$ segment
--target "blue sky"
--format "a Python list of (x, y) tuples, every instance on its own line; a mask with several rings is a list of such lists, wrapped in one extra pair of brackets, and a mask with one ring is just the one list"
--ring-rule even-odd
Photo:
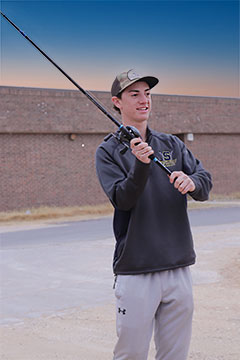
[[(103, 1), (61, 1), (1, 1), (1, 10), (59, 65), (83, 87), (88, 90), (101, 90), (108, 91), (116, 74), (127, 69), (134, 68), (139, 72), (157, 76), (161, 80), (153, 92), (169, 94), (238, 97), (239, 93), (239, 1), (198, 0), (158, 1), (119, 1), (115, 0)], [(73, 85), (39, 53), (11, 26), (1, 18), (1, 85), (72, 89)]]

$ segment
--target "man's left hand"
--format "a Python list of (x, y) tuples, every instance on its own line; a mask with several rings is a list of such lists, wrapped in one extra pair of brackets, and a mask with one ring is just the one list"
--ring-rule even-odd
[[(183, 172), (181, 171), (174, 171), (170, 176), (169, 175), (170, 183), (174, 183), (174, 187), (183, 195), (187, 193), (187, 192), (191, 192), (195, 190), (195, 185), (191, 178)], [(174, 181), (175, 179), (175, 183)]]

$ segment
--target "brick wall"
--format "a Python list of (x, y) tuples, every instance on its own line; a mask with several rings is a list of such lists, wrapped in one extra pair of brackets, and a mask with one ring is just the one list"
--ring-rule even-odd
[[(53, 206), (92, 205), (105, 202), (106, 198), (99, 185), (95, 172), (94, 157), (96, 148), (107, 133), (115, 130), (116, 126), (104, 115), (82, 94), (78, 91), (5, 87), (0, 87), (0, 186), (1, 194), (0, 211), (43, 206)], [(239, 186), (240, 170), (238, 156), (240, 148), (239, 136), (240, 132), (240, 99), (158, 95), (153, 95), (153, 110), (149, 125), (157, 130), (169, 133), (181, 134), (187, 145), (213, 175), (214, 183), (213, 192), (228, 194), (240, 191)], [(110, 94), (106, 92), (94, 92), (95, 96), (107, 107), (111, 110)], [(194, 141), (188, 142), (186, 134), (194, 133)], [(70, 139), (71, 133), (76, 135), (75, 141)]]
[(239, 164), (240, 144), (240, 138), (239, 134), (223, 134), (195, 134), (193, 142), (184, 141), (190, 150), (194, 153), (196, 157), (202, 161), (205, 168), (209, 170), (212, 176), (214, 186), (212, 192), (214, 194), (220, 194), (233, 195), (236, 193), (240, 194), (240, 168)]
[(102, 136), (96, 135), (79, 135), (75, 141), (70, 141), (67, 134), (0, 134), (1, 152), (1, 211), (6, 210), (45, 206), (70, 206), (102, 203), (106, 201), (95, 176), (94, 158), (96, 145), (102, 141)]

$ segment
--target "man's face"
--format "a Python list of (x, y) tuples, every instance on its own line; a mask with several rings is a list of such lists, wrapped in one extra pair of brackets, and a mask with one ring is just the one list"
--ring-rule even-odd
[(149, 86), (146, 82), (138, 81), (125, 89), (122, 93), (121, 99), (116, 98), (118, 97), (113, 97), (112, 100), (116, 106), (120, 109), (122, 117), (123, 123), (130, 124), (133, 122), (137, 122), (137, 123), (148, 120), (150, 114), (151, 108), (151, 98)]

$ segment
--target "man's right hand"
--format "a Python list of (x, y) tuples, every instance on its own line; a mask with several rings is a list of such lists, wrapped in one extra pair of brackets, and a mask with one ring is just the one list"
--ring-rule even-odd
[(151, 159), (150, 161), (149, 156), (153, 154), (154, 152), (152, 148), (145, 142), (144, 143), (140, 137), (137, 138), (135, 138), (130, 141), (130, 147), (132, 151), (133, 155), (135, 155), (136, 158), (142, 162), (147, 164), (150, 163)]

